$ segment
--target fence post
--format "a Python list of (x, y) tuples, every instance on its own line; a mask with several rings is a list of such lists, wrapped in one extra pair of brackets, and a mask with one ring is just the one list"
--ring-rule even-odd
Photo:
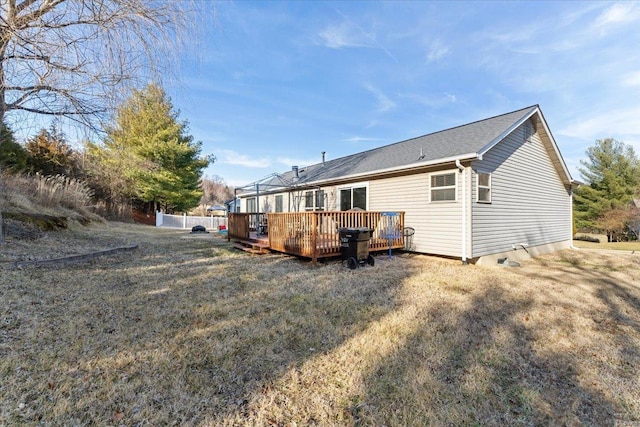
[(181, 228), (186, 229), (187, 227), (187, 221), (186, 217), (187, 219), (186, 213), (183, 213), (183, 227)]
[(315, 267), (317, 264), (318, 255), (317, 238), (317, 229), (318, 223), (317, 218), (318, 214), (315, 212), (311, 212), (312, 218), (312, 231), (311, 242), (313, 254), (312, 259), (312, 263)]
[(161, 211), (157, 211), (156, 214), (156, 227), (158, 227), (162, 226), (163, 222), (162, 213)]
[(214, 219), (213, 214), (211, 217), (210, 215), (211, 224), (210, 229), (213, 229), (214, 227)]

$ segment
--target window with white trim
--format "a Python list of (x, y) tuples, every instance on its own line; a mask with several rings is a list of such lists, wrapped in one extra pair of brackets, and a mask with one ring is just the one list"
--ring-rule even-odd
[(283, 195), (276, 195), (275, 198), (275, 212), (283, 212)]
[(489, 173), (477, 172), (477, 180), (476, 182), (477, 186), (476, 190), (477, 200), (478, 203), (491, 203), (491, 174)]
[(320, 211), (324, 210), (325, 206), (325, 194), (324, 190), (317, 190), (313, 191), (309, 191), (305, 192), (305, 210), (310, 211)]
[(456, 201), (457, 189), (457, 172), (450, 172), (452, 173), (437, 174), (431, 175), (430, 180), (431, 186), (430, 187), (431, 202), (437, 202)]
[(246, 201), (246, 212), (249, 213), (253, 213), (257, 212), (257, 202), (256, 198), (248, 198)]
[(365, 210), (367, 209), (367, 186), (359, 186), (357, 187), (345, 188), (341, 188), (339, 192), (339, 205), (341, 211), (346, 211), (350, 209), (357, 208)]

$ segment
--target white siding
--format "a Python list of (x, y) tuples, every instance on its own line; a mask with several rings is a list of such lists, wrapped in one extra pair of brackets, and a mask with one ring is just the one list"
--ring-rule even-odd
[(426, 173), (369, 181), (369, 210), (376, 211), (405, 211), (405, 226), (414, 228), (413, 244), (417, 252), (461, 257), (461, 221), (461, 181), (458, 169), (453, 169), (458, 175), (458, 202), (429, 203), (430, 183), (430, 174)]
[[(259, 201), (261, 213), (276, 212), (276, 195), (282, 195), (283, 199), (283, 212), (305, 212), (305, 193), (308, 191), (313, 191), (321, 189), (325, 192), (325, 210), (329, 211), (333, 211), (337, 210), (337, 191), (335, 186), (328, 186), (319, 188), (296, 190), (278, 193), (260, 194)], [(248, 197), (244, 197), (240, 196), (242, 212), (247, 212), (247, 199), (255, 198), (255, 195)]]
[(483, 156), (483, 160), (473, 162), (472, 167), (474, 171), (491, 173), (491, 204), (477, 203), (476, 192), (477, 174), (473, 173), (472, 186), (472, 256), (475, 257), (512, 250), (512, 245), (534, 246), (564, 241), (569, 238), (571, 231), (571, 219), (570, 196), (553, 164), (545, 147), (538, 134), (533, 135), (529, 142), (525, 142), (524, 130), (522, 125)]

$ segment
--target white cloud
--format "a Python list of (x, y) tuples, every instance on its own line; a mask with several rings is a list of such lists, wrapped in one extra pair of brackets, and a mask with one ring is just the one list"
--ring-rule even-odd
[(608, 8), (597, 17), (594, 23), (594, 27), (598, 28), (602, 28), (611, 26), (615, 26), (632, 22), (640, 18), (640, 9), (636, 3), (629, 2), (627, 3), (617, 3)]
[(268, 168), (272, 163), (269, 159), (264, 157), (260, 158), (249, 156), (251, 155), (241, 154), (232, 150), (220, 150), (216, 152), (217, 159), (216, 162), (225, 164), (236, 165), (253, 168)]
[(281, 164), (286, 166), (290, 168), (292, 166), (297, 166), (302, 167), (321, 163), (322, 160), (321, 153), (318, 153), (318, 157), (310, 159), (309, 158), (305, 159), (299, 158), (282, 157), (278, 157), (277, 161)]
[(355, 136), (341, 140), (344, 142), (355, 143), (366, 142), (370, 142), (381, 141), (383, 140), (379, 138), (363, 137), (358, 136)]
[(640, 115), (640, 108), (631, 108), (629, 109), (613, 110), (606, 113), (588, 117), (584, 117), (559, 130), (559, 134), (569, 137), (578, 138), (589, 141), (610, 137), (623, 140), (628, 143), (640, 139), (640, 129), (638, 126), (638, 122)]
[(425, 95), (411, 92), (412, 93), (404, 93), (398, 94), (398, 97), (404, 99), (408, 100), (410, 102), (415, 103), (426, 106), (430, 108), (441, 108), (453, 103), (457, 102), (458, 99), (456, 95), (445, 92), (444, 94), (429, 94)]
[(338, 49), (346, 47), (372, 47), (370, 43), (370, 36), (367, 37), (359, 28), (345, 21), (344, 21), (338, 25), (331, 24), (318, 34), (324, 46), (334, 49)]
[(366, 89), (374, 95), (377, 101), (377, 112), (381, 113), (386, 112), (396, 107), (396, 103), (388, 97), (381, 91), (372, 85), (370, 84), (364, 84), (365, 89)]
[(498, 31), (492, 30), (484, 35), (487, 39), (492, 40), (501, 44), (513, 45), (535, 40), (541, 29), (541, 24), (533, 23), (525, 26), (518, 26), (516, 30), (500, 32)]
[(623, 78), (622, 83), (623, 85), (628, 86), (640, 86), (640, 71), (636, 71), (628, 74)]
[(379, 42), (374, 31), (367, 32), (359, 25), (339, 11), (335, 10), (344, 20), (339, 24), (330, 24), (322, 31), (318, 35), (323, 46), (334, 49), (349, 48), (369, 48), (382, 50), (385, 54), (396, 62), (399, 62), (388, 49), (383, 44)]
[(427, 56), (427, 62), (436, 62), (440, 60), (450, 53), (449, 47), (443, 45), (441, 41), (437, 40), (431, 44)]

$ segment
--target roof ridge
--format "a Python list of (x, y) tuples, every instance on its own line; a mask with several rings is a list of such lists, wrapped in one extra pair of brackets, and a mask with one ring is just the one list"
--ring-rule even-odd
[[(325, 161), (325, 164), (347, 158), (353, 156), (362, 154), (404, 143), (414, 140), (426, 137), (472, 125), (491, 120), (504, 116), (516, 113), (522, 111), (530, 110), (534, 108), (539, 108), (539, 104), (534, 104), (527, 107), (500, 114), (487, 118), (481, 119), (471, 122), (462, 124), (448, 128), (432, 132), (384, 145), (372, 148), (366, 150)], [(303, 166), (301, 167), (305, 168), (324, 164), (321, 162)]]

